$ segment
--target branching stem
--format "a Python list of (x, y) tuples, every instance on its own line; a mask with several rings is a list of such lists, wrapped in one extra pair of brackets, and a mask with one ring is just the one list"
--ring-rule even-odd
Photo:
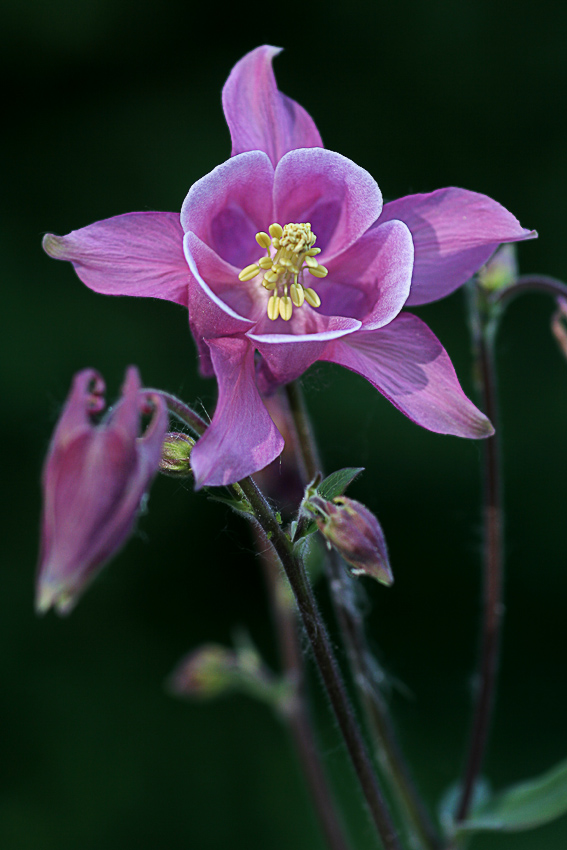
[(293, 696), (285, 708), (284, 717), (290, 730), (307, 782), (320, 824), (330, 850), (349, 850), (350, 846), (345, 834), (318, 750), (315, 733), (307, 704), (305, 692), (303, 655), (300, 648), (295, 604), (286, 581), (281, 572), (281, 565), (275, 551), (260, 528), (256, 527), (257, 548), (263, 563), (284, 673), (293, 688)]
[[(429, 850), (439, 850), (441, 841), (414, 783), (399, 743), (386, 705), (373, 680), (374, 676), (370, 668), (370, 653), (360, 618), (356, 616), (351, 603), (352, 590), (348, 585), (348, 578), (338, 555), (334, 551), (328, 556), (326, 565), (334, 610), (348, 656), (367, 727), (375, 743), (376, 754), (402, 811), (408, 816), (420, 844)], [(305, 472), (307, 484), (321, 468), (321, 463), (301, 388), (297, 383), (285, 385), (294, 426), (298, 436), (297, 443), (302, 453), (301, 464)]]
[(351, 708), (344, 683), (332, 650), (330, 641), (300, 559), (294, 552), (291, 542), (282, 529), (268, 503), (251, 478), (246, 478), (239, 483), (254, 511), (255, 516), (278, 555), (293, 591), (301, 618), (311, 645), (316, 663), (322, 678), (354, 769), (373, 820), (385, 850), (401, 850), (395, 828), (380, 788), (364, 741)]

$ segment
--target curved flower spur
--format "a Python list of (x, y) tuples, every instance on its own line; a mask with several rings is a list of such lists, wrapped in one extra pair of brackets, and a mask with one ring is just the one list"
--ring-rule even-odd
[(62, 237), (46, 235), (43, 246), (51, 256), (71, 261), (83, 283), (100, 293), (162, 298), (188, 306), (190, 326), (198, 347), (202, 373), (217, 377), (219, 396), (212, 423), (193, 449), (192, 462), (197, 486), (230, 484), (264, 467), (282, 451), (283, 441), (261, 398), (298, 377), (317, 359), (338, 363), (364, 376), (405, 415), (428, 430), (471, 438), (488, 437), (493, 431), (488, 419), (464, 396), (445, 348), (421, 320), (401, 308), (428, 303), (449, 294), (469, 279), (502, 243), (535, 237), (510, 213), (489, 197), (455, 187), (408, 197), (383, 205), (380, 190), (370, 174), (340, 154), (324, 149), (315, 124), (302, 107), (278, 91), (271, 64), (279, 49), (263, 45), (245, 56), (233, 69), (223, 91), (223, 107), (232, 138), (232, 157), (192, 186), (179, 215), (172, 213), (133, 213), (101, 221)]

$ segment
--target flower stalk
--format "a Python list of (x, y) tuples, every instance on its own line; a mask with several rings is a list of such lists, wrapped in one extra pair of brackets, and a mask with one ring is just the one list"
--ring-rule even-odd
[(145, 390), (145, 392), (161, 397), (165, 402), (170, 413), (177, 417), (180, 421), (187, 425), (197, 436), (202, 436), (205, 432), (208, 426), (206, 421), (189, 406), (187, 404), (171, 394), (160, 389), (150, 388)]
[(471, 807), (475, 786), (482, 769), (491, 725), (499, 660), (503, 612), (502, 596), (503, 588), (503, 527), (502, 486), (500, 470), (500, 445), (496, 377), (494, 359), (494, 344), (499, 314), (493, 304), (504, 302), (503, 296), (518, 284), (502, 291), (491, 304), (482, 303), (485, 295), (474, 282), (469, 288), (469, 305), (475, 364), (475, 377), (481, 401), (481, 407), (495, 427), (495, 434), (486, 440), (483, 447), (484, 491), (483, 502), (483, 563), (484, 581), (479, 672), (479, 682), (473, 714), (473, 719), (462, 784), (462, 792), (456, 816), (457, 822), (466, 819)]
[[(331, 551), (326, 559), (326, 568), (333, 608), (348, 657), (367, 728), (371, 735), (379, 763), (394, 794), (397, 804), (409, 820), (414, 839), (428, 850), (437, 850), (441, 845), (441, 841), (415, 785), (394, 729), (386, 704), (372, 681), (373, 677), (369, 662), (371, 657), (361, 621), (355, 612), (351, 603), (352, 591), (348, 578), (343, 569), (340, 558), (335, 551)], [(302, 452), (297, 462), (306, 475), (305, 483), (313, 479), (321, 469), (321, 463), (309, 416), (299, 382), (293, 382), (285, 387), (297, 436), (296, 443)]]
[(255, 516), (274, 548), (281, 562), (295, 597), (301, 619), (309, 639), (315, 659), (370, 813), (385, 850), (401, 850), (395, 827), (375, 774), (368, 751), (350, 704), (346, 689), (323, 621), (300, 559), (294, 552), (291, 542), (281, 527), (268, 503), (251, 478), (247, 478), (238, 482), (254, 511)]
[(462, 785), (462, 792), (456, 817), (457, 821), (465, 820), (470, 811), (476, 782), (482, 769), (492, 717), (499, 660), (503, 612), (504, 608), (502, 600), (504, 560), (503, 555), (503, 516), (500, 459), (499, 419), (494, 349), (495, 337), (502, 312), (512, 299), (528, 292), (542, 292), (558, 298), (567, 298), (567, 285), (555, 278), (544, 275), (520, 275), (509, 285), (488, 295), (474, 283), (468, 288), (469, 313), (475, 362), (474, 371), (481, 408), (494, 425), (495, 434), (486, 440), (483, 447), (484, 487), (483, 529), (484, 543), (484, 579), (482, 631), (479, 672), (479, 683)]
[(318, 750), (315, 733), (307, 705), (304, 684), (304, 663), (299, 641), (295, 603), (286, 581), (281, 574), (281, 566), (275, 551), (269, 544), (262, 530), (256, 527), (255, 534), (265, 574), (284, 673), (293, 690), (293, 696), (286, 702), (282, 712), (289, 729), (305, 776), (320, 825), (330, 850), (351, 850), (345, 834)]
[(557, 297), (567, 297), (567, 286), (561, 281), (551, 276), (543, 275), (522, 275), (517, 277), (513, 284), (495, 293), (490, 299), (490, 303), (495, 307), (502, 308), (518, 295), (528, 292), (542, 292)]

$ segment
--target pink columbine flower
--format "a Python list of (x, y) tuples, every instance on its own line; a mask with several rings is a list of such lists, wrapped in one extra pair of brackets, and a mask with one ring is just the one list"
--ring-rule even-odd
[[(127, 372), (120, 401), (107, 419), (95, 426), (91, 417), (104, 409), (104, 382), (96, 371), (89, 369), (77, 373), (51, 442), (43, 473), (43, 507), (41, 545), (37, 582), (36, 610), (41, 614), (53, 606), (61, 614), (69, 613), (84, 590), (108, 559), (117, 552), (132, 532), (141, 501), (158, 469), (168, 418), (166, 406), (161, 398), (140, 392), (140, 378), (136, 368), (130, 367)], [(142, 414), (149, 412), (151, 405), (151, 420), (143, 436), (139, 436)]]
[(233, 69), (223, 91), (223, 107), (232, 138), (232, 157), (192, 186), (180, 213), (133, 213), (101, 221), (62, 237), (46, 235), (43, 246), (51, 256), (71, 261), (82, 281), (96, 292), (162, 298), (188, 306), (190, 325), (198, 346), (203, 374), (217, 376), (219, 401), (210, 427), (193, 449), (191, 459), (197, 486), (229, 484), (264, 467), (282, 451), (283, 440), (266, 410), (261, 397), (298, 377), (317, 359), (338, 363), (364, 376), (406, 416), (431, 431), (473, 438), (490, 436), (493, 427), (463, 393), (450, 360), (441, 343), (421, 320), (401, 309), (437, 300), (458, 288), (487, 261), (499, 244), (535, 237), (511, 213), (486, 196), (452, 187), (383, 204), (379, 187), (369, 173), (341, 155), (324, 149), (314, 122), (302, 107), (278, 91), (271, 66), (278, 49), (263, 45), (245, 56)]

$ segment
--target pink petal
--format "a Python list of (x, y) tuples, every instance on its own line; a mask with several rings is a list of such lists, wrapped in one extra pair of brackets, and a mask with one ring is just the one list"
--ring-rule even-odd
[[(92, 370), (86, 370), (75, 377), (74, 385), (52, 441), (43, 476), (44, 503), (42, 521), (42, 543), (38, 572), (37, 609), (41, 613), (54, 604), (60, 613), (68, 613), (84, 590), (103, 565), (123, 544), (134, 526), (141, 500), (158, 470), (168, 419), (167, 409), (164, 400), (154, 395), (151, 421), (142, 438), (138, 438), (142, 409), (146, 407), (137, 369), (130, 366), (123, 388), (122, 398), (109, 417), (96, 426), (89, 422), (81, 424), (80, 419), (90, 406), (89, 383), (94, 379), (96, 391), (101, 380)], [(73, 424), (73, 407), (79, 419)], [(94, 398), (95, 409), (99, 410), (98, 398)]]
[(201, 275), (193, 256), (193, 250), (204, 264), (204, 273), (213, 271), (213, 277), (219, 269), (219, 264), (224, 263), (209, 250), (205, 256), (202, 250), (203, 243), (190, 231), (185, 234), (184, 241), (185, 256), (191, 273), (188, 291), (189, 313), (190, 328), (198, 348), (200, 369), (204, 376), (211, 377), (214, 373), (211, 361), (209, 347), (205, 339), (242, 334), (253, 326), (253, 322), (243, 317), (229, 306), (210, 288)]
[(345, 249), (358, 239), (377, 219), (382, 209), (382, 196), (377, 184), (368, 172), (340, 154), (320, 148), (310, 148), (291, 152), (285, 155), (276, 168), (274, 183), (274, 200), (276, 219), (282, 226), (294, 222), (310, 222), (317, 239), (317, 244), (327, 257)]
[[(224, 260), (194, 234), (190, 231), (185, 236), (184, 245), (187, 262), (190, 256), (197, 269), (201, 280), (206, 280), (206, 286), (220, 299), (222, 303), (240, 316), (255, 321), (266, 312), (266, 303), (269, 295), (261, 285), (259, 277), (243, 282), (239, 280), (238, 275), (241, 269), (234, 266)], [(262, 249), (257, 246), (255, 259), (263, 255)], [(217, 334), (207, 332), (202, 335), (206, 337), (216, 336)], [(196, 322), (199, 317), (195, 316)]]
[[(317, 320), (317, 331), (303, 334), (281, 333), (271, 333), (265, 334), (249, 333), (247, 334), (263, 357), (259, 375), (260, 388), (262, 392), (271, 392), (278, 386), (296, 379), (301, 375), (318, 359), (327, 359), (322, 356), (330, 342), (358, 330), (361, 326), (361, 322), (355, 319), (336, 317), (326, 317), (311, 311), (313, 318)], [(308, 315), (305, 305), (296, 312), (302, 316)], [(284, 326), (290, 324), (281, 322)]]
[(408, 297), (413, 269), (413, 244), (410, 231), (403, 222), (391, 221), (368, 231), (348, 249), (329, 260), (324, 260), (329, 272), (328, 277), (318, 283), (317, 290), (321, 298), (321, 310), (328, 314), (353, 316), (362, 320), (364, 329), (374, 329), (389, 323), (401, 310)]
[[(215, 273), (219, 271), (219, 265), (216, 261), (215, 255), (210, 251), (205, 254), (202, 250), (203, 243), (190, 231), (184, 235), (184, 250), (187, 263), (191, 272), (191, 279), (189, 287), (189, 303), (191, 307), (191, 321), (195, 326), (198, 336), (203, 338), (216, 337), (246, 332), (253, 325), (252, 321), (240, 315), (227, 304), (208, 285), (203, 278), (195, 260), (194, 252), (204, 264), (203, 273), (211, 272)], [(241, 283), (236, 276), (236, 287)]]
[(105, 383), (103, 378), (96, 370), (87, 368), (77, 373), (74, 377), (72, 387), (51, 441), (52, 446), (64, 446), (82, 432), (90, 433), (92, 428), (91, 414), (101, 412), (105, 406)]
[(256, 472), (268, 464), (282, 452), (284, 442), (261, 400), (255, 381), (254, 366), (254, 348), (246, 339), (224, 338), (209, 341), (211, 357), (218, 382), (218, 402), (212, 422), (203, 437), (199, 439), (191, 453), (191, 462), (196, 482), (196, 487), (228, 485)]
[(537, 234), (522, 227), (516, 218), (502, 206), (487, 196), (458, 188), (451, 187), (426, 194), (407, 196), (385, 205), (380, 222), (395, 219), (403, 220), (411, 230), (415, 248), (415, 263), (411, 291), (407, 305), (412, 306), (434, 301), (449, 294), (469, 279), (490, 257), (500, 243), (535, 238)]
[(281, 52), (281, 48), (264, 45), (250, 52), (234, 66), (224, 87), (222, 96), (223, 108), (232, 139), (232, 156), (248, 151), (259, 150), (266, 152), (275, 166), (284, 154), (297, 148), (322, 147), (322, 142), (315, 124), (304, 108), (278, 91), (272, 67), (272, 59)]
[(426, 325), (413, 314), (403, 313), (388, 325), (376, 331), (360, 331), (343, 340), (339, 340), (327, 349), (322, 359), (337, 363), (363, 376), (403, 413), (419, 425), (434, 432), (472, 438), (488, 437), (494, 433), (490, 422), (463, 393), (449, 357), (440, 342)]
[(263, 254), (255, 239), (255, 235), (259, 230), (266, 231), (273, 220), (272, 199), (273, 167), (267, 155), (259, 150), (239, 155), (221, 164), (194, 184), (186, 197), (181, 210), (181, 223), (185, 232), (192, 231), (227, 262), (240, 269), (258, 259)]
[(43, 240), (43, 247), (51, 257), (71, 261), (79, 278), (92, 290), (105, 294), (160, 298), (187, 306), (187, 287), (189, 275), (182, 248), (183, 233), (178, 214), (163, 212), (142, 212), (126, 214), (100, 221), (62, 237), (47, 233)]

